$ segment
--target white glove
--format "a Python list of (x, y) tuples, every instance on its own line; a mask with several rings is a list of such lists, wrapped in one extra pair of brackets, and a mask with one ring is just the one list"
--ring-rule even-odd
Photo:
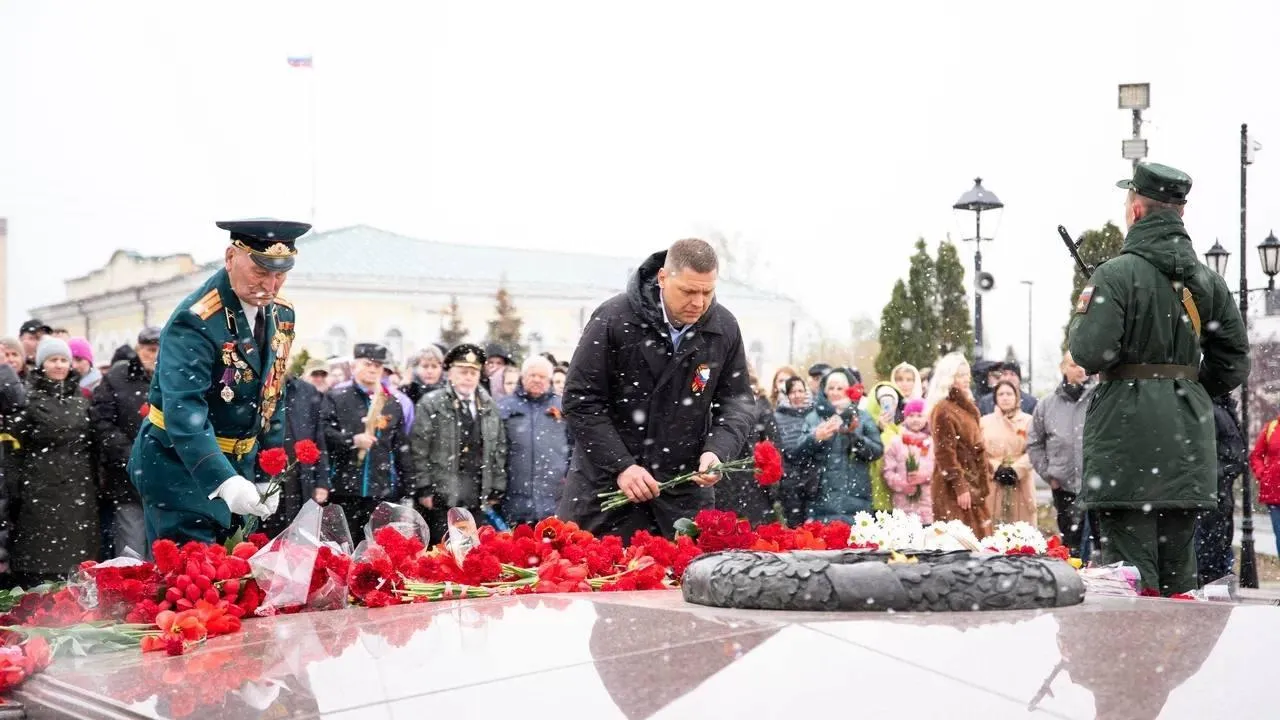
[[(273, 515), (277, 510), (282, 492), (282, 489), (277, 489), (277, 491), (273, 494), (264, 502), (260, 501), (268, 510), (268, 515)], [(255, 483), (259, 493), (259, 498), (270, 489), (270, 483)]]
[(219, 497), (225, 501), (232, 513), (240, 515), (254, 515), (260, 517), (268, 517), (271, 513), (267, 507), (259, 501), (260, 495), (254, 484), (242, 476), (236, 475), (223, 482), (209, 498)]

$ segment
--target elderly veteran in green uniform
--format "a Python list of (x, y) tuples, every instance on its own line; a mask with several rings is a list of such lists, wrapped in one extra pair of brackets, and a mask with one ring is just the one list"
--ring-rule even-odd
[(1193, 535), (1198, 513), (1215, 508), (1217, 487), (1214, 415), (1210, 398), (1230, 392), (1244, 381), (1250, 369), (1245, 325), (1225, 282), (1198, 260), (1182, 218), (1192, 179), (1174, 168), (1153, 163), (1138, 165), (1132, 177), (1117, 184), (1129, 190), (1125, 205), (1128, 230), (1120, 255), (1098, 267), (1079, 297), (1069, 332), (1069, 350), (1077, 363), (1102, 380), (1087, 411), (1084, 433), (1082, 503), (1099, 513), (1103, 562), (1126, 561), (1140, 570), (1142, 588), (1169, 595), (1193, 590), (1198, 584)]
[(134, 443), (129, 464), (130, 475), (142, 498), (148, 546), (158, 538), (212, 542), (226, 537), (232, 524), (232, 514), (265, 517), (274, 513), (280, 495), (261, 501), (262, 482), (255, 486), (256, 464), (259, 449), (282, 446), (284, 434), (282, 394), (294, 331), (294, 308), (278, 294), (296, 257), (295, 240), (311, 228), (307, 223), (273, 220), (220, 221), (217, 227), (230, 232), (231, 243), (225, 253), (225, 266), (178, 305), (162, 331), (159, 356), (149, 392), (149, 412)]

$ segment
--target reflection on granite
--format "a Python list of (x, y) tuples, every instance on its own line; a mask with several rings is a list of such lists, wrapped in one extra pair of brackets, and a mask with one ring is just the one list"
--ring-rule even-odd
[(246, 623), (243, 634), (215, 640), (185, 657), (123, 653), (58, 662), (18, 693), (35, 717), (256, 718), (415, 718), (452, 713), (514, 714), (520, 717), (660, 718), (783, 717), (805, 711), (850, 712), (871, 716), (1004, 718), (1035, 714), (1062, 718), (1273, 717), (1271, 648), (1280, 633), (1280, 608), (1095, 597), (1078, 607), (1032, 612), (916, 614), (774, 613), (689, 606), (673, 591), (622, 594), (546, 595), (285, 616)]

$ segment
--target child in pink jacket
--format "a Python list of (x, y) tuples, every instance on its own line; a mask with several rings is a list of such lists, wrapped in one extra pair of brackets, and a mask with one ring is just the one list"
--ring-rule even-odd
[(923, 524), (933, 523), (931, 484), (934, 467), (933, 442), (927, 431), (928, 418), (925, 414), (925, 401), (921, 399), (911, 399), (905, 404), (902, 432), (887, 445), (884, 456), (883, 478), (893, 493), (894, 507), (919, 516)]

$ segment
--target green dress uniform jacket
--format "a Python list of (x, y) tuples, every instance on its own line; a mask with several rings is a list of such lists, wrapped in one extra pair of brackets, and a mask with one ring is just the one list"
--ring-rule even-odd
[(231, 513), (223, 499), (209, 497), (223, 482), (237, 474), (254, 481), (258, 450), (282, 446), (284, 437), (284, 385), (290, 348), (294, 335), (293, 307), (281, 297), (265, 308), (264, 348), (256, 346), (251, 318), (246, 316), (223, 268), (179, 304), (162, 331), (157, 366), (149, 390), (150, 411), (134, 443), (129, 464), (130, 475), (143, 500), (149, 544), (158, 538), (213, 542), (231, 526)]
[[(1224, 280), (1199, 262), (1180, 216), (1163, 209), (1139, 220), (1129, 231), (1119, 256), (1098, 267), (1081, 295), (1069, 331), (1069, 348), (1075, 361), (1091, 373), (1101, 373), (1102, 381), (1088, 407), (1084, 431), (1082, 502), (1094, 510), (1207, 510), (1217, 507), (1217, 486), (1214, 413), (1210, 398), (1230, 391), (1244, 382), (1250, 368), (1245, 325)], [(1182, 288), (1190, 289), (1191, 301), (1184, 302)]]

